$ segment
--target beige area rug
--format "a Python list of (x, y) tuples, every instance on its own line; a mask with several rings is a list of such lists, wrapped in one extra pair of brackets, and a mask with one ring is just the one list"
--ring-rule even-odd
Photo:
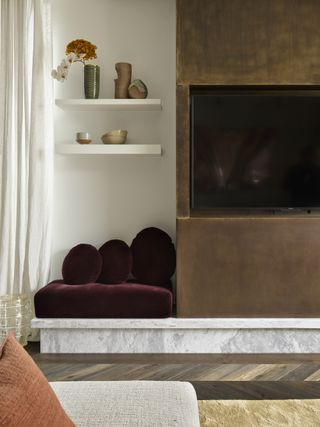
[(215, 400), (199, 401), (201, 427), (272, 427), (320, 427), (320, 399), (306, 400)]

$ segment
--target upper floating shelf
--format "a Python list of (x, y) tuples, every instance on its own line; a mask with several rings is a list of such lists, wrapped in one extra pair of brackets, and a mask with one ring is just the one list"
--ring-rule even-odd
[(161, 99), (56, 99), (55, 104), (59, 107), (64, 110), (75, 111), (102, 111), (106, 110), (121, 111), (154, 111), (161, 110), (162, 106)]

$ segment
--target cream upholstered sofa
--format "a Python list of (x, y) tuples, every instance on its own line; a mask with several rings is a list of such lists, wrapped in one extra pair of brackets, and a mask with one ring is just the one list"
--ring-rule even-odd
[(200, 427), (197, 399), (195, 391), (191, 384), (184, 382), (138, 381), (81, 381), (79, 382), (54, 382), (50, 383), (67, 414), (73, 421), (77, 427), (177, 427)]

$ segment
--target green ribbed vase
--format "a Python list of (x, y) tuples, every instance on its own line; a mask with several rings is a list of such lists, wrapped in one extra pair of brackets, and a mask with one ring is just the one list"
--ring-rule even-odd
[(84, 68), (84, 86), (85, 98), (88, 99), (95, 99), (99, 98), (100, 78), (100, 67), (97, 65), (93, 65), (89, 64), (91, 65), (85, 65)]

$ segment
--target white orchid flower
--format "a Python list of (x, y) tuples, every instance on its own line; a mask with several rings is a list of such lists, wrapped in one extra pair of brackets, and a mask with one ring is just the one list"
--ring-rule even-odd
[(61, 67), (66, 70), (68, 70), (70, 68), (71, 64), (68, 60), (69, 59), (63, 59), (61, 63)]
[(61, 80), (65, 80), (66, 79), (68, 74), (68, 70), (60, 66), (58, 68), (58, 74), (61, 78)]
[(61, 68), (57, 67), (60, 69), (56, 70), (52, 70), (51, 74), (53, 78), (57, 80), (58, 81), (64, 81), (66, 79), (67, 75), (67, 70), (65, 70), (60, 67)]
[(52, 70), (51, 74), (53, 78), (57, 80), (62, 82), (67, 79), (68, 73), (71, 66), (73, 62), (77, 61), (79, 58), (79, 56), (72, 52), (63, 59), (62, 60), (60, 64), (57, 68), (56, 70)]
[(61, 76), (62, 80), (65, 80), (67, 78), (68, 72), (67, 70), (63, 70), (63, 73), (62, 71)]
[(55, 79), (59, 81), (57, 82), (64, 82), (66, 79), (68, 75), (68, 69), (60, 67), (62, 66), (60, 64), (57, 68), (57, 70), (52, 70), (51, 72), (51, 76)]
[(57, 72), (56, 76), (56, 80), (59, 81), (63, 80), (62, 79), (62, 77), (61, 73)]
[(67, 56), (67, 61), (68, 61), (70, 65), (77, 59), (77, 55), (73, 52), (72, 52), (68, 55)]
[(60, 76), (62, 80), (65, 80), (68, 74), (68, 69), (63, 68), (60, 64), (57, 68), (57, 72), (59, 76)]

